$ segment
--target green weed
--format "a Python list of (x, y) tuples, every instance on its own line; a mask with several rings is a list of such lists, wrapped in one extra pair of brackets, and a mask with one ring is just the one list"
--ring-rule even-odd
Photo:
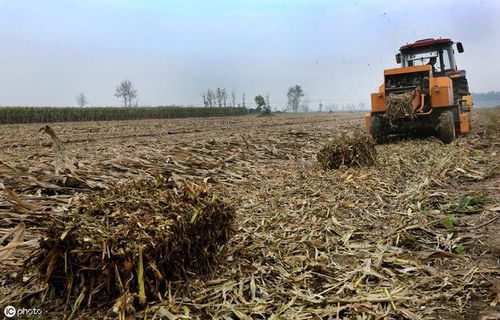
[(447, 214), (458, 213), (470, 213), (479, 211), (483, 209), (485, 204), (492, 201), (491, 196), (484, 194), (479, 194), (477, 195), (471, 195), (465, 196), (455, 201), (446, 204), (440, 205), (440, 209), (443, 213)]
[(458, 244), (454, 246), (453, 246), (452, 250), (457, 254), (461, 255), (465, 253), (467, 249), (467, 247), (463, 244)]
[(458, 220), (456, 217), (452, 216), (449, 216), (442, 220), (442, 225), (447, 229), (451, 229), (457, 224)]

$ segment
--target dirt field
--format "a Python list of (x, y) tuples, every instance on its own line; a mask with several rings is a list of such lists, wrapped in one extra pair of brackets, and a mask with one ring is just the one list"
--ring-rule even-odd
[[(44, 215), (63, 213), (65, 207), (96, 188), (131, 179), (149, 177), (158, 172), (174, 172), (174, 179), (206, 180), (213, 189), (237, 208), (236, 232), (229, 242), (217, 273), (169, 283), (162, 300), (126, 316), (175, 319), (208, 318), (233, 319), (500, 319), (499, 172), (499, 148), (498, 123), (489, 118), (500, 116), (499, 109), (475, 117), (473, 133), (446, 146), (434, 137), (394, 141), (377, 147), (378, 163), (374, 166), (358, 169), (343, 168), (326, 172), (318, 167), (315, 155), (334, 133), (362, 129), (362, 114), (281, 115), (267, 118), (246, 117), (52, 124), (52, 128), (64, 144), (63, 155), (57, 153), (49, 136), (40, 131), (41, 125), (0, 125), (0, 197), (0, 258), (5, 256), (10, 231), (24, 221), (25, 231), (8, 258), (0, 259), (0, 307), (19, 301), (20, 294), (31, 297), (44, 291), (45, 285), (27, 276), (22, 285), (13, 282), (23, 258), (36, 247), (39, 229), (35, 221)], [(117, 318), (109, 306), (88, 308), (84, 300), (75, 318)], [(64, 301), (45, 301), (39, 308), (56, 318), (70, 312)]]

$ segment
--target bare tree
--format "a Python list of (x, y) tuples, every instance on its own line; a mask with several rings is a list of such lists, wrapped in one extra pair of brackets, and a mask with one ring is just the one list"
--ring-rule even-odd
[(231, 105), (232, 107), (236, 107), (236, 93), (234, 89), (231, 92)]
[(244, 108), (246, 108), (245, 102), (246, 96), (244, 91), (242, 94), (242, 102), (241, 106)]
[(209, 105), (208, 106), (207, 94), (204, 92), (201, 93), (201, 94), (203, 101), (204, 107), (208, 107)]
[(85, 107), (88, 103), (88, 101), (84, 93), (80, 92), (75, 97), (76, 102), (79, 107)]
[(305, 95), (302, 89), (299, 85), (295, 85), (295, 86), (289, 88), (287, 95), (288, 101), (288, 108), (290, 108), (293, 112), (297, 112), (299, 107), (301, 98)]
[(269, 93), (266, 93), (265, 98), (265, 105), (263, 107), (263, 114), (270, 115), (271, 113), (271, 108), (270, 104)]
[(222, 92), (223, 106), (226, 107), (227, 105), (227, 99), (228, 97), (227, 92), (225, 88), (222, 88)]
[(222, 107), (223, 101), (223, 90), (221, 88), (217, 88), (216, 91), (216, 100), (219, 107)]
[(215, 96), (214, 92), (210, 89), (208, 89), (207, 92), (207, 97), (206, 95), (208, 105), (209, 107), (213, 107), (215, 104)]
[(129, 80), (124, 80), (117, 86), (114, 93), (115, 97), (123, 99), (125, 108), (126, 107), (131, 107), (132, 105), (132, 101), (137, 98), (137, 91), (134, 86), (132, 82)]

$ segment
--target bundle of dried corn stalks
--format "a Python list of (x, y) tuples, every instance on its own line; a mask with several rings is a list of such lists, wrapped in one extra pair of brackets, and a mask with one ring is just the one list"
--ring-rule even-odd
[(414, 112), (412, 103), (415, 97), (415, 91), (408, 91), (408, 92), (396, 94), (392, 93), (387, 95), (386, 100), (387, 105), (387, 109), (384, 115), (387, 118), (391, 121), (393, 120), (407, 118), (411, 118), (415, 117), (415, 112)]
[(376, 160), (376, 155), (375, 144), (372, 138), (368, 135), (357, 132), (351, 135), (345, 134), (335, 135), (317, 154), (317, 159), (324, 170), (333, 169), (337, 169), (342, 166), (355, 167), (370, 165), (374, 164)]
[[(106, 191), (94, 194), (81, 201), (77, 209), (73, 209), (64, 215), (48, 217), (40, 223), (45, 227), (40, 251), (31, 258), (30, 264), (41, 264), (41, 273), (55, 296), (67, 296), (70, 302), (85, 298), (87, 305), (102, 305), (114, 303), (117, 298), (126, 296), (137, 297), (136, 302), (143, 304), (160, 299), (167, 285), (167, 280), (183, 278), (189, 274), (202, 274), (213, 270), (216, 266), (221, 248), (230, 237), (235, 212), (232, 206), (219, 199), (203, 184), (183, 183), (177, 186), (161, 175), (154, 181), (133, 181), (115, 186)], [(132, 301), (117, 308), (129, 308)]]

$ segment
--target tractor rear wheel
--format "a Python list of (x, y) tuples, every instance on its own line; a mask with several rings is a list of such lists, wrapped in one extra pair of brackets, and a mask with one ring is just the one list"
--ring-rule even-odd
[(455, 140), (455, 125), (453, 117), (453, 113), (451, 111), (447, 110), (447, 111), (442, 112), (439, 118), (439, 133), (440, 139), (443, 143), (448, 144)]
[(370, 134), (377, 144), (382, 144), (385, 142), (386, 138), (386, 132), (385, 123), (384, 119), (380, 116), (377, 115), (372, 117), (371, 121)]

